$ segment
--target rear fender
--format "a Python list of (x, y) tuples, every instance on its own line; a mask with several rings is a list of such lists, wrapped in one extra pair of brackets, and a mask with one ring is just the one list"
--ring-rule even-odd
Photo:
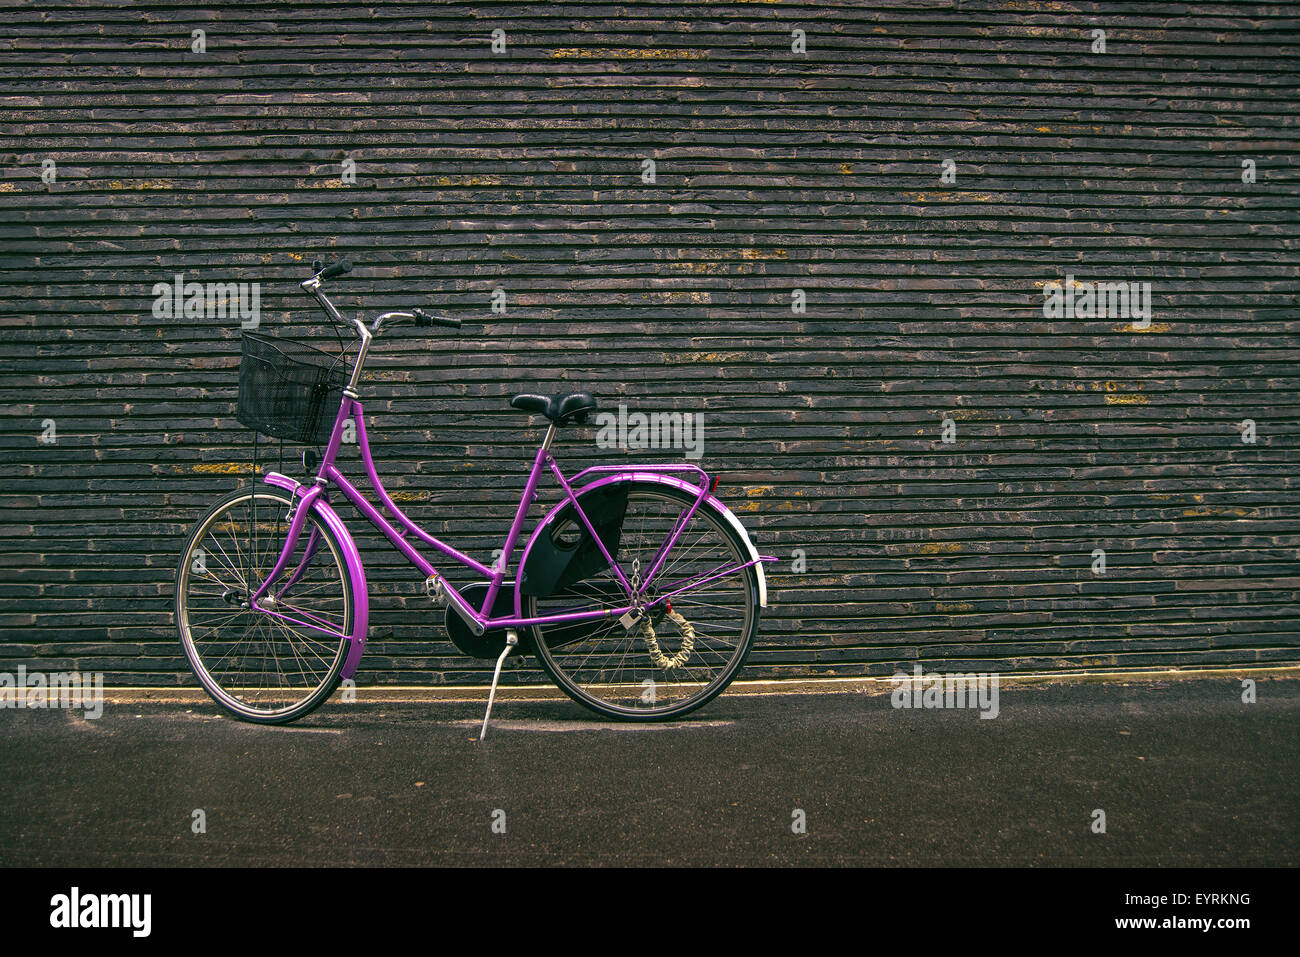
[[(352, 583), (353, 617), (348, 650), (341, 673), (341, 679), (350, 679), (356, 671), (363, 653), (368, 629), (368, 594), (364, 568), (356, 545), (346, 526), (322, 495), (317, 495), (309, 506), (333, 534), (343, 552), (346, 569)], [(288, 492), (295, 498), (307, 492), (302, 483), (276, 472), (268, 472), (263, 479), (266, 483)]]
[[(667, 473), (638, 471), (616, 473), (589, 483), (574, 492), (579, 498), (587, 492), (619, 482), (642, 482), (668, 485), (698, 497), (701, 489), (699, 485)], [(767, 595), (763, 561), (738, 518), (718, 499), (710, 493), (705, 495), (700, 507), (711, 509), (729, 523), (739, 536), (747, 550), (757, 576), (759, 607), (767, 607)], [(555, 520), (568, 503), (567, 499), (550, 511), (533, 532), (519, 562), (515, 590), (517, 614), (521, 614), (523, 582), (522, 578), (529, 554), (538, 538), (550, 529)]]

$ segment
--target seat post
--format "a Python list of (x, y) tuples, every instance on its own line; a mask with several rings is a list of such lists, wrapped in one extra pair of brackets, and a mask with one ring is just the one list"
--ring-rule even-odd
[(548, 451), (551, 445), (557, 430), (557, 425), (553, 422), (551, 422), (546, 433), (541, 446), (541, 451)]

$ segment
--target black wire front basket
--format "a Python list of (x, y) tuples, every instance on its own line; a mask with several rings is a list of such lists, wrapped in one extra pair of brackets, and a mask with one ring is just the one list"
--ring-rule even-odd
[(328, 442), (341, 401), (347, 373), (340, 358), (301, 343), (243, 331), (236, 417), (241, 424), (267, 437), (318, 446)]

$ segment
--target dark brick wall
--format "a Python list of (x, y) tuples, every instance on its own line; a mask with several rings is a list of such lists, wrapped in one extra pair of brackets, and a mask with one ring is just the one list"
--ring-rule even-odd
[[(903, 2), (859, 4), (327, 3), (48, 3), (7, 6), (0, 20), (0, 197), (4, 516), (0, 655), (11, 664), (105, 670), (110, 682), (186, 680), (170, 618), (173, 566), (185, 530), (209, 500), (248, 477), (251, 438), (233, 419), (239, 329), (232, 321), (154, 319), (151, 287), (172, 277), (261, 283), (264, 329), (284, 331), (312, 316), (296, 285), (313, 256), (347, 254), (362, 265), (335, 289), (349, 310), (427, 304), (468, 320), (463, 334), (387, 340), (376, 353), (369, 392), (372, 436), (388, 484), (431, 530), (482, 556), (503, 536), (535, 433), (505, 403), (514, 390), (589, 388), (611, 405), (705, 412), (705, 459), (761, 547), (783, 557), (750, 676), (886, 674), (907, 663), (1006, 670), (1298, 661), (1297, 300), (1297, 6), (1290, 4)], [(482, 679), (482, 665), (456, 656), (418, 587), (359, 525), (377, 604), (363, 679), (413, 682)], [(1045, 319), (1042, 286), (1071, 274), (1082, 280), (1150, 281), (1151, 326), (1118, 319)], [(561, 460), (572, 467), (598, 459), (591, 431), (570, 433)], [(493, 288), (507, 290), (506, 315), (489, 311)], [(806, 30), (807, 53), (792, 52), (792, 30)], [(807, 313), (792, 312), (792, 290), (806, 290)], [(346, 157), (356, 161), (356, 185), (340, 181)], [(1095, 548), (1106, 550), (1106, 575), (1092, 573)], [(505, 54), (488, 46), (495, 28), (506, 30)], [(191, 52), (194, 29), (206, 30), (206, 53)], [(56, 443), (39, 443), (45, 419), (55, 422)], [(656, 182), (642, 182), (643, 159), (656, 161)]]

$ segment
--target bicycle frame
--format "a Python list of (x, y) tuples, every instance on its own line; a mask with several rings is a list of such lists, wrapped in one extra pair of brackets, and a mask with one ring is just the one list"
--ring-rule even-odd
[[(321, 619), (306, 621), (277, 611), (278, 600), (300, 579), (321, 545), (319, 532), (313, 528), (298, 566), (272, 595), (267, 595), (289, 565), (308, 515), (314, 510), (325, 513), (326, 524), (344, 541), (345, 559), (351, 580), (364, 590), (364, 570), (350, 534), (328, 503), (328, 489), (333, 484), (423, 576), (431, 598), (444, 598), (476, 636), (491, 628), (512, 628), (638, 615), (682, 592), (758, 564), (761, 604), (766, 604), (761, 562), (776, 561), (773, 556), (759, 556), (750, 544), (750, 558), (670, 584), (651, 601), (642, 601), (642, 595), (663, 569), (665, 559), (711, 491), (708, 474), (696, 466), (681, 464), (649, 465), (630, 470), (622, 466), (595, 466), (567, 480), (550, 450), (557, 428), (552, 422), (535, 456), (520, 501), (496, 565), (487, 566), (431, 535), (404, 514), (381, 483), (369, 446), (363, 410), (356, 388), (373, 334), (360, 320), (354, 320), (363, 341), (313, 484), (308, 487), (278, 473), (267, 473), (266, 482), (291, 492), (291, 505), (285, 541), (276, 564), (249, 600), (250, 607), (289, 623), (354, 641), (342, 674), (348, 678), (358, 665), (365, 638), (364, 621), (348, 636)], [(492, 618), (492, 612), (523, 529), (526, 514), (536, 498), (541, 476), (549, 469), (575, 513), (597, 545), (628, 600), (618, 608), (568, 612), (529, 618), (522, 615), (522, 589), (514, 588), (514, 615)], [(701, 485), (672, 481), (677, 487), (699, 492), (694, 501), (678, 518), (672, 530), (658, 550), (644, 578), (635, 589), (581, 507), (575, 484), (588, 473), (615, 473), (604, 482), (630, 476), (660, 476), (666, 472), (697, 472)], [(480, 608), (475, 609), (407, 539), (411, 535), (462, 565), (487, 577), (489, 587)], [(376, 508), (336, 465), (347, 421), (353, 421), (365, 471), (380, 506)], [(331, 316), (342, 321), (332, 305), (311, 282), (305, 284)], [(356, 596), (362, 620), (367, 616), (366, 595)], [(376, 320), (376, 332), (386, 317), (407, 315), (393, 312)], [(743, 532), (736, 520), (723, 508), (730, 520)]]
[[(615, 557), (611, 556), (582, 507), (574, 484), (581, 476), (595, 472), (628, 472), (622, 467), (596, 466), (583, 471), (571, 481), (566, 478), (549, 449), (557, 428), (552, 424), (536, 454), (521, 499), (496, 565), (489, 567), (436, 538), (406, 516), (385, 489), (375, 467), (366, 432), (363, 405), (355, 396), (345, 395), (314, 483), (294, 504), (283, 549), (275, 566), (250, 600), (254, 608), (297, 625), (320, 629), (339, 637), (344, 637), (320, 622), (304, 622), (274, 610), (274, 600), (294, 585), (320, 545), (310, 537), (301, 562), (265, 607), (259, 603), (287, 568), (311, 505), (333, 484), (424, 576), (431, 592), (438, 589), (476, 635), (488, 629), (564, 623), (624, 615), (637, 609), (633, 587)], [(514, 615), (494, 618), (490, 615), (520, 538), (528, 509), (536, 499), (540, 478), (549, 468), (580, 521), (592, 536), (628, 599), (626, 606), (535, 617), (522, 616), (522, 598), (517, 588), (514, 595)], [(406, 538), (411, 534), (448, 557), (488, 578), (489, 589), (480, 608), (475, 609)], [(662, 569), (664, 560), (710, 491), (707, 474), (694, 465), (668, 465), (643, 466), (638, 471), (695, 471), (702, 479), (695, 502), (679, 516), (673, 529), (659, 549), (639, 590), (647, 589)], [(347, 420), (353, 420), (365, 471), (381, 507), (377, 509), (335, 464)], [(698, 577), (640, 607), (649, 608), (677, 594), (753, 565), (763, 559), (753, 558)], [(296, 491), (304, 487), (274, 473), (269, 474), (292, 484)], [(385, 517), (384, 510), (396, 520), (396, 525)]]

